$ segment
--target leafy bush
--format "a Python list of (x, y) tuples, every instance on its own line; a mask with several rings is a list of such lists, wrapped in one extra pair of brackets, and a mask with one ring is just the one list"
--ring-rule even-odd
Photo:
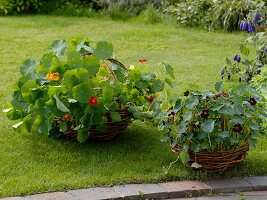
[(66, 3), (62, 5), (58, 8), (53, 11), (52, 14), (54, 14), (64, 16), (83, 16), (92, 17), (97, 15), (97, 13), (95, 9), (93, 9), (93, 4), (85, 5), (87, 6), (78, 5), (77, 3), (67, 2)]
[[(78, 1), (70, 0), (42, 0), (44, 1), (36, 0), (1, 0), (0, 3), (0, 15), (12, 15), (20, 13), (51, 13), (56, 10), (62, 8), (62, 14), (64, 8), (67, 8), (67, 13), (72, 13), (68, 10), (74, 10), (73, 15), (81, 15), (81, 12), (84, 12), (85, 8), (92, 8), (96, 10), (100, 8), (100, 6), (93, 0), (76, 0)], [(79, 8), (79, 11), (77, 11), (77, 8)]]
[(213, 4), (212, 5), (212, 0), (184, 0), (179, 3), (175, 3), (175, 4), (170, 6), (165, 9), (165, 12), (177, 16), (177, 22), (188, 26), (193, 26), (200, 25), (204, 23), (206, 23), (207, 17), (209, 16), (210, 10)]
[(2, 0), (4, 1), (0, 1), (0, 14), (4, 15), (11, 14), (15, 14), (19, 13), (28, 12), (29, 11), (34, 13), (35, 12), (40, 11), (40, 8), (46, 3), (38, 0)]

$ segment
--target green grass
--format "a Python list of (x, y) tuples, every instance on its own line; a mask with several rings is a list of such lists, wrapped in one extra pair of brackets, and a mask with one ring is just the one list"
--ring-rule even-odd
[[(165, 175), (163, 168), (168, 168), (169, 164), (177, 158), (170, 150), (169, 143), (160, 143), (160, 134), (153, 126), (139, 122), (133, 123), (126, 132), (115, 140), (110, 142), (103, 142), (80, 144), (64, 140), (55, 140), (33, 133), (17, 134), (11, 128), (12, 123), (0, 112), (1, 125), (0, 130), (0, 197), (23, 195), (41, 192), (72, 189), (101, 185), (108, 185), (124, 183), (130, 183), (155, 182), (169, 180), (196, 179), (206, 179), (222, 177), (257, 175), (267, 174), (267, 159), (266, 140), (261, 139), (256, 149), (251, 149), (246, 160), (233, 169), (223, 173), (214, 175), (201, 172), (194, 172), (182, 165), (180, 161), (176, 162)], [(72, 36), (79, 35), (85, 35), (89, 37), (94, 45), (98, 40), (108, 40), (113, 43), (116, 57), (128, 66), (132, 64), (138, 65), (138, 59), (148, 59), (147, 66), (151, 66), (151, 70), (162, 70), (157, 64), (164, 61), (175, 67), (176, 81), (173, 93), (179, 92), (181, 88), (191, 83), (196, 83), (203, 89), (212, 89), (215, 82), (220, 80), (219, 71), (224, 64), (226, 56), (232, 57), (237, 50), (238, 43), (247, 37), (243, 33), (219, 33), (179, 27), (168, 24), (148, 25), (133, 23), (114, 22), (109, 20), (71, 17), (25, 16), (23, 17), (0, 17), (0, 110), (7, 108), (12, 92), (12, 86), (17, 80), (19, 76), (19, 66), (26, 58), (33, 58), (38, 62), (43, 54), (49, 51), (49, 45), (56, 39), (68, 39)]]

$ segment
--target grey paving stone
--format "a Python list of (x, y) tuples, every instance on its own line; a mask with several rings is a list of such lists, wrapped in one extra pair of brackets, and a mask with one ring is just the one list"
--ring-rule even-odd
[(234, 193), (234, 194), (232, 193), (227, 194), (213, 195), (211, 196), (197, 197), (197, 200), (238, 200), (242, 199), (240, 197), (240, 195)]
[(52, 193), (46, 193), (38, 194), (27, 196), (24, 198), (27, 200), (76, 200), (76, 198), (70, 194), (65, 192), (56, 192)]
[(125, 198), (123, 199), (138, 200), (140, 199), (140, 197), (154, 199), (164, 199), (168, 198), (168, 194), (166, 190), (159, 185), (157, 184), (129, 184), (125, 185), (121, 185), (112, 187)]
[(169, 195), (169, 198), (174, 198), (185, 197), (188, 195), (192, 195), (194, 196), (202, 194), (207, 194), (211, 192), (211, 188), (201, 182), (195, 181), (175, 181), (177, 182), (172, 182), (160, 183), (159, 185), (166, 189)]
[(234, 192), (237, 190), (241, 192), (244, 191), (249, 191), (253, 190), (253, 189), (252, 185), (251, 185), (245, 181), (239, 178), (231, 178), (227, 179), (223, 179), (207, 181), (203, 182), (208, 186), (211, 187), (212, 191), (212, 193), (229, 193)]
[(243, 194), (245, 198), (245, 200), (267, 200), (267, 191), (254, 191), (252, 192), (244, 192)]
[(267, 196), (247, 196), (246, 195), (245, 200), (267, 200)]
[(6, 198), (1, 198), (1, 200), (25, 200), (25, 198), (23, 197), (10, 197)]
[(249, 192), (243, 192), (243, 195), (248, 196), (267, 196), (267, 191), (253, 191)]
[(255, 176), (251, 177), (248, 177), (242, 178), (246, 181), (252, 185), (253, 189), (258, 191), (263, 190), (267, 190), (267, 176)]
[(168, 200), (197, 200), (197, 198), (195, 197), (191, 198), (181, 198), (169, 199), (165, 199)]
[(123, 198), (120, 194), (113, 189), (111, 188), (107, 188), (98, 187), (94, 188), (83, 189), (75, 190), (71, 190), (67, 192), (77, 198), (77, 200), (122, 200)]

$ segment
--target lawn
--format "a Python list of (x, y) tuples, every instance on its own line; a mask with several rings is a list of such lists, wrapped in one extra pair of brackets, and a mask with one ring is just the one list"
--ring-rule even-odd
[[(11, 127), (12, 123), (0, 112), (1, 125), (0, 130), (0, 197), (23, 195), (41, 192), (63, 190), (101, 185), (108, 185), (126, 183), (156, 182), (170, 180), (195, 179), (205, 179), (223, 177), (258, 175), (267, 174), (267, 150), (266, 139), (261, 139), (256, 149), (251, 149), (246, 160), (231, 170), (223, 173), (214, 175), (201, 172), (194, 172), (182, 165), (180, 161), (176, 162), (167, 173), (163, 173), (172, 161), (176, 160), (177, 156), (170, 151), (169, 144), (160, 142), (160, 134), (153, 126), (139, 122), (135, 122), (127, 129), (125, 133), (113, 141), (81, 144), (65, 140), (57, 140), (44, 137), (34, 133), (27, 133), (21, 134), (15, 133)], [(242, 33), (225, 33), (207, 32), (196, 29), (179, 27), (172, 24), (147, 25), (134, 23), (126, 23), (101, 19), (92, 19), (77, 17), (26, 16), (22, 17), (0, 17), (0, 110), (7, 108), (12, 94), (12, 86), (19, 76), (19, 66), (26, 58), (32, 58), (39, 62), (43, 54), (49, 52), (49, 45), (56, 39), (68, 39), (73, 36), (85, 35), (94, 43), (100, 40), (107, 40), (113, 43), (115, 55), (128, 67), (132, 64), (138, 65), (138, 59), (148, 59), (147, 66), (151, 66), (150, 70), (162, 72), (162, 68), (157, 64), (161, 62), (167, 62), (175, 68), (176, 82), (173, 93), (179, 92), (183, 87), (191, 83), (197, 84), (203, 89), (212, 89), (215, 82), (220, 80), (219, 72), (225, 61), (226, 56), (232, 57), (237, 49), (237, 44), (248, 36)], [(228, 85), (233, 83), (227, 81)]]

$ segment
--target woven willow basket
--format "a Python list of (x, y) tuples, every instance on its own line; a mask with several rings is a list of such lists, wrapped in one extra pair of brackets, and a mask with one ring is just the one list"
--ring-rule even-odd
[[(194, 152), (188, 149), (188, 153), (190, 157), (190, 159), (187, 165), (187, 166), (191, 168), (191, 164), (195, 162), (196, 162), (202, 166), (201, 168), (196, 169), (203, 170), (210, 172), (221, 172), (226, 170), (232, 167), (237, 163), (239, 163), (245, 159), (250, 146), (246, 145), (236, 150), (213, 152), (206, 151)], [(179, 156), (183, 145), (177, 144), (174, 147), (171, 146), (171, 150)], [(223, 93), (218, 93), (212, 96), (211, 96), (214, 100), (218, 100), (219, 97), (223, 97), (225, 98), (230, 97), (228, 93), (221, 92)], [(172, 143), (173, 139), (171, 139), (171, 143)], [(193, 168), (191, 169), (195, 169), (197, 168)]]
[[(94, 127), (93, 127), (88, 130), (90, 134), (89, 139), (90, 140), (100, 140), (105, 141), (114, 139), (115, 137), (124, 132), (124, 131), (132, 121), (131, 120), (132, 116), (130, 115), (132, 114), (127, 111), (127, 109), (121, 106), (117, 111), (120, 115), (121, 117), (121, 121), (117, 122), (112, 122), (110, 116), (110, 112), (105, 115), (106, 118), (107, 116), (108, 122), (106, 122), (107, 129), (104, 131), (99, 131)], [(73, 120), (67, 122), (67, 130), (63, 133), (65, 134), (63, 135), (72, 140), (77, 140), (77, 131), (73, 129), (79, 125), (79, 122)], [(56, 122), (56, 125), (59, 129), (59, 125), (61, 121), (62, 123), (62, 119), (57, 118), (53, 120)]]
[[(101, 140), (105, 141), (114, 139), (117, 136), (123, 132), (128, 126), (131, 122), (132, 116), (130, 112), (128, 112), (127, 108), (123, 107), (122, 102), (121, 104), (120, 100), (115, 100), (118, 102), (119, 106), (118, 110), (115, 112), (119, 113), (121, 117), (121, 121), (117, 122), (112, 122), (110, 115), (111, 111), (104, 115), (107, 119), (107, 122), (105, 123), (107, 127), (108, 128), (104, 131), (99, 131), (95, 128), (97, 127), (92, 127), (88, 130), (90, 134), (89, 139), (90, 140)], [(77, 136), (78, 134), (76, 130), (73, 129), (78, 126), (80, 124), (77, 120), (67, 121), (67, 129), (64, 133), (64, 135), (72, 140), (77, 140)], [(117, 82), (116, 76), (111, 68), (108, 63), (104, 60), (104, 62), (110, 72), (111, 77), (113, 78), (114, 82)], [(115, 59), (111, 58), (107, 59), (107, 60), (120, 66), (122, 69), (127, 70), (127, 68), (121, 63)], [(63, 119), (57, 118), (54, 119), (54, 120), (58, 129)], [(93, 53), (88, 52), (80, 56), (84, 58), (88, 56), (93, 56)]]
[[(196, 162), (202, 166), (202, 167), (197, 169), (201, 170), (204, 170), (210, 172), (222, 172), (232, 167), (237, 163), (239, 163), (245, 159), (250, 146), (246, 145), (234, 151), (207, 152), (209, 151), (207, 151), (193, 152), (189, 150), (188, 152), (190, 156), (190, 159), (187, 165), (189, 167), (192, 169), (196, 169), (197, 168), (191, 168), (191, 164), (195, 162)], [(182, 147), (180, 144), (176, 144), (175, 148), (174, 146), (173, 148), (171, 144), (171, 150), (175, 153), (179, 155)]]

